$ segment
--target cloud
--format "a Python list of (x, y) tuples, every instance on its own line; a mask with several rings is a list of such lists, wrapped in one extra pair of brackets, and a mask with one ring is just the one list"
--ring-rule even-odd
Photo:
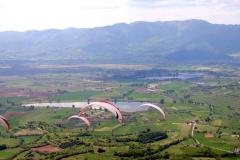
[(108, 25), (124, 22), (128, 23), (136, 21), (156, 21), (175, 20), (198, 19), (203, 19), (215, 23), (240, 24), (240, 0), (20, 0), (0, 0), (0, 18), (1, 22), (0, 26), (0, 30), (21, 30), (37, 29), (39, 30), (51, 28), (62, 28), (75, 27), (79, 28), (86, 27), (92, 27)]
[(231, 9), (239, 9), (240, 5), (240, 0), (129, 0), (129, 5), (133, 7), (152, 8), (160, 8), (165, 7), (174, 8), (178, 8), (195, 7), (205, 7), (209, 8), (210, 7), (214, 8)]
[(196, 3), (200, 3), (194, 0), (130, 0), (129, 3), (130, 6), (135, 7), (149, 8), (153, 8), (170, 7), (178, 8), (181, 7), (191, 7), (197, 5)]
[(116, 9), (122, 7), (124, 5), (124, 1), (110, 0), (103, 0), (99, 1), (91, 0), (79, 0), (77, 0), (82, 2), (80, 3), (78, 3), (80, 8), (83, 9), (94, 9), (92, 10), (97, 9), (97, 10), (101, 9), (103, 10), (108, 9)]

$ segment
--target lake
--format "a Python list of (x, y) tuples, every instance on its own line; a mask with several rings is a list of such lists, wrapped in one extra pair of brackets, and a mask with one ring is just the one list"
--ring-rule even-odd
[[(21, 106), (30, 107), (32, 106), (37, 107), (58, 107), (62, 108), (63, 107), (70, 108), (74, 106), (76, 108), (82, 108), (84, 107), (89, 103), (85, 102), (63, 102), (57, 103), (53, 102), (55, 103), (36, 103), (28, 104), (24, 104)], [(137, 111), (146, 110), (146, 108), (142, 107), (144, 108), (138, 108), (139, 105), (144, 104), (140, 102), (118, 102), (114, 104), (121, 110), (127, 112), (133, 112)]]

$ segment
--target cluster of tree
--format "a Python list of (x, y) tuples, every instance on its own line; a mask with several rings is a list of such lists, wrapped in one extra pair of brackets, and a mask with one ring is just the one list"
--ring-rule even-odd
[(128, 157), (137, 158), (144, 157), (149, 155), (153, 155), (153, 154), (158, 152), (158, 150), (151, 147), (150, 146), (146, 147), (142, 146), (130, 146), (129, 151), (125, 152), (115, 152), (114, 155), (120, 157)]
[(150, 70), (141, 70), (133, 72), (131, 71), (126, 71), (123, 73), (122, 71), (121, 73), (117, 72), (113, 72), (112, 75), (111, 79), (118, 80), (122, 80), (120, 81), (127, 80), (132, 80), (141, 79), (147, 77), (153, 77), (170, 76), (178, 76), (178, 72), (176, 71), (165, 69), (152, 69)]
[(73, 147), (71, 146), (77, 145), (73, 142), (66, 142), (62, 143), (58, 146), (63, 149)]
[(161, 159), (165, 157), (166, 160), (167, 158), (168, 160), (169, 156), (168, 154), (161, 154), (162, 151), (174, 145), (176, 145), (187, 139), (178, 139), (178, 140), (171, 142), (171, 143), (160, 146), (159, 145), (157, 149), (156, 146), (152, 147), (149, 144), (148, 146), (139, 144), (140, 145), (134, 145), (130, 146), (129, 151), (125, 152), (115, 152), (114, 154), (115, 156), (124, 157), (128, 157), (142, 159)]
[(105, 138), (99, 138), (95, 140), (93, 144), (93, 145), (97, 146), (110, 147), (123, 146), (123, 144), (116, 142), (115, 139)]
[(0, 146), (0, 150), (4, 150), (8, 148), (7, 147), (6, 144), (1, 144)]
[(16, 106), (17, 105), (16, 102), (12, 101), (8, 99), (7, 98), (6, 102), (2, 102), (0, 103), (0, 107), (3, 107), (5, 105), (12, 106)]
[(145, 132), (141, 133), (138, 137), (136, 141), (138, 142), (145, 143), (150, 143), (156, 141), (157, 141), (168, 138), (167, 134), (162, 132)]
[(39, 121), (30, 121), (26, 124), (24, 124), (26, 125), (20, 128), (25, 129), (23, 128), (32, 129), (39, 129), (39, 128), (43, 130), (46, 130), (50, 132), (53, 132), (57, 129), (57, 125), (51, 125), (45, 122)]
[(116, 142), (127, 142), (136, 141), (137, 138), (135, 137), (125, 137), (123, 138), (116, 138)]
[(204, 120), (207, 122), (211, 122), (213, 119), (214, 112), (214, 108), (215, 106), (211, 104), (209, 104), (209, 113), (208, 117)]
[(157, 141), (164, 139), (166, 139), (168, 137), (166, 133), (161, 132), (157, 132), (143, 131), (145, 132), (141, 132), (139, 135), (135, 136), (131, 136), (120, 138), (116, 138), (116, 142), (131, 142), (131, 141), (143, 143), (149, 143)]
[[(166, 160), (171, 158), (169, 157), (173, 157), (167, 152), (163, 152), (165, 153), (158, 153), (151, 155), (139, 158), (137, 159), (140, 160)], [(185, 160), (189, 160), (184, 158), (183, 158)], [(178, 158), (174, 158), (172, 159), (176, 159)]]
[[(81, 154), (89, 153), (93, 153), (94, 151), (92, 147), (84, 147), (86, 148), (78, 149), (80, 148), (76, 149), (69, 149), (62, 151), (64, 152), (59, 152), (55, 153), (47, 154), (45, 158), (44, 156), (44, 159), (59, 160), (69, 157)], [(31, 154), (27, 155), (30, 156), (30, 157), (25, 157), (26, 159), (28, 158), (32, 159), (31, 158)]]
[(82, 132), (78, 134), (77, 133), (77, 137), (85, 137), (92, 136), (92, 134), (90, 132), (86, 131), (87, 132)]

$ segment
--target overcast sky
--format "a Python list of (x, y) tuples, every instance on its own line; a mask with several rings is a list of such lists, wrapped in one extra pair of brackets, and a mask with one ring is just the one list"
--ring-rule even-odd
[(84, 27), (90, 27), (110, 25), (115, 23), (119, 23), (123, 22), (128, 23), (135, 21), (159, 21), (174, 20), (197, 19), (202, 19), (213, 23), (236, 24), (240, 24), (240, 0), (0, 0), (0, 31), (13, 30), (22, 31), (34, 29), (39, 30), (54, 28), (59, 28), (59, 29), (71, 27), (81, 28)]

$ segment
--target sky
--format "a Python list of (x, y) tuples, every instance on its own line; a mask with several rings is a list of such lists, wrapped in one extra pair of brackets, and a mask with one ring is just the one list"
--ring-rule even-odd
[(136, 21), (166, 21), (175, 20), (198, 19), (206, 20), (212, 23), (225, 24), (240, 24), (240, 0), (0, 0), (0, 31), (17, 30), (15, 31), (38, 30), (42, 30), (52, 28), (62, 29), (71, 27), (78, 28), (85, 28), (110, 25), (117, 23), (130, 23)]

